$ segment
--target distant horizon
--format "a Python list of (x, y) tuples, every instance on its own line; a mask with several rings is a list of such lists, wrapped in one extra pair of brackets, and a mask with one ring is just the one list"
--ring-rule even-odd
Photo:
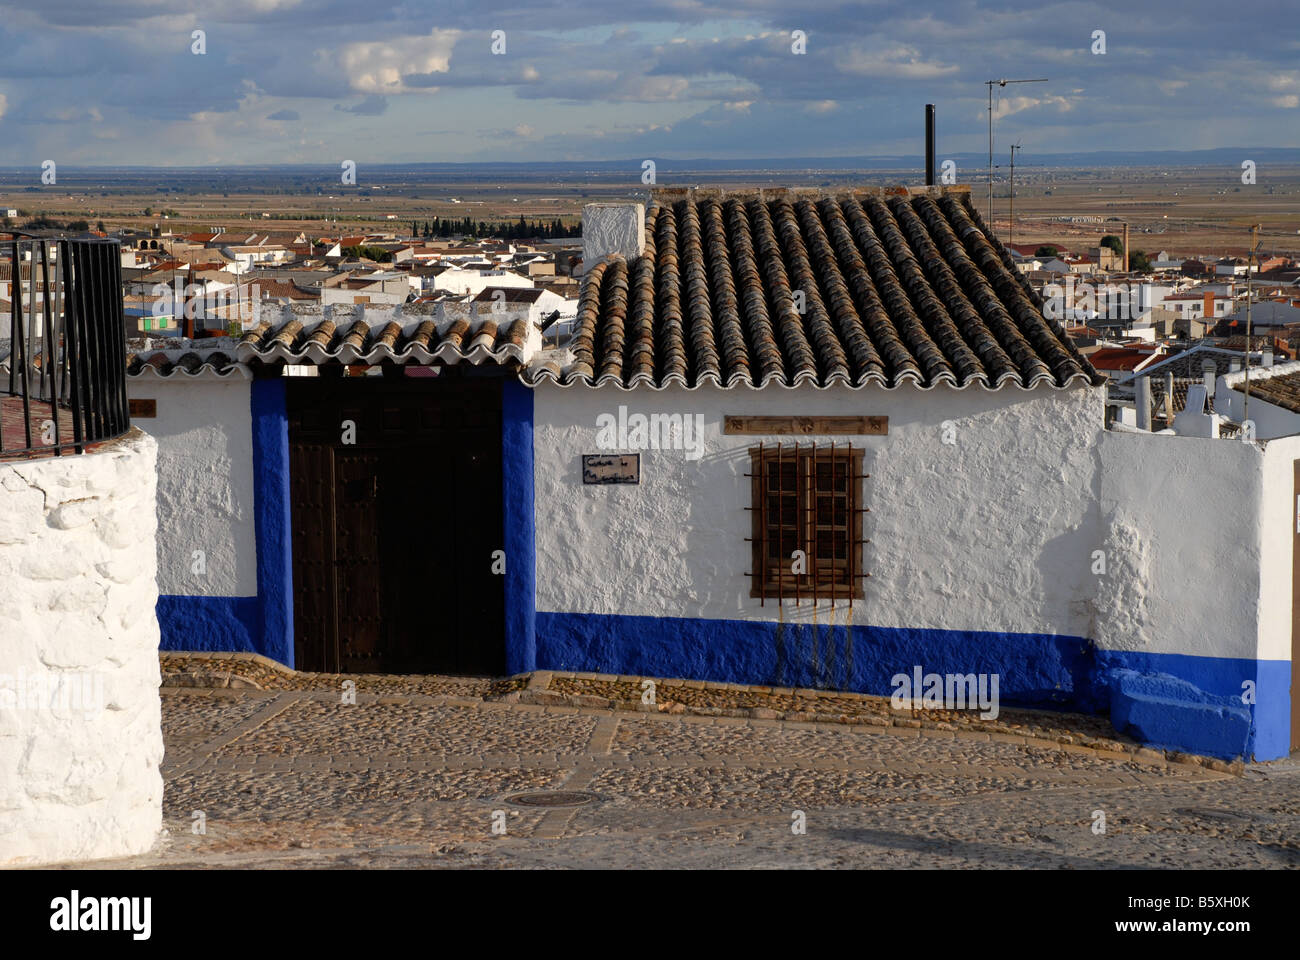
[[(883, 171), (924, 166), (924, 153), (907, 154), (863, 154), (738, 158), (650, 156), (618, 159), (433, 161), (378, 161), (356, 160), (357, 166), (373, 170), (500, 169), (613, 170), (625, 167), (638, 173), (645, 160), (653, 160), (657, 166), (683, 170), (823, 169), (838, 172), (865, 168)], [(1015, 166), (1027, 170), (1050, 168), (1063, 169), (1092, 164), (1122, 167), (1149, 167), (1171, 162), (1181, 166), (1197, 163), (1235, 163), (1239, 159), (1300, 164), (1300, 147), (1231, 147), (1177, 150), (1110, 150), (1023, 154)], [(117, 163), (113, 164), (66, 163), (58, 166), (61, 171), (167, 170), (172, 171), (264, 170), (271, 169), (335, 172), (335, 165), (327, 163), (269, 162), (262, 163), (162, 164)], [(935, 161), (954, 160), (967, 169), (987, 170), (987, 153), (937, 151)], [(0, 175), (40, 171), (40, 164), (24, 165), (0, 164)], [(995, 169), (1007, 166), (995, 158)]]

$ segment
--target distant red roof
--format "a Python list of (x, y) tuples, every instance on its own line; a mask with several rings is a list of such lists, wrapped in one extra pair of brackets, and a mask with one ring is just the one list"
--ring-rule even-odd
[(1129, 348), (1103, 348), (1088, 355), (1090, 361), (1097, 370), (1114, 370), (1133, 371), (1157, 355), (1154, 351)]
[(1035, 256), (1040, 248), (1047, 247), (1051, 248), (1059, 254), (1068, 252), (1064, 245), (1049, 242), (1047, 243), (1017, 244), (1007, 244), (1006, 246), (1011, 249), (1024, 256)]

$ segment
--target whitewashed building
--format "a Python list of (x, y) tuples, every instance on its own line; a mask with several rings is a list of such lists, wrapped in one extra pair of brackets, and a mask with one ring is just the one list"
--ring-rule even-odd
[[(1002, 703), (1108, 712), (1117, 728), (1149, 743), (1224, 757), (1282, 757), (1292, 741), (1290, 490), (1283, 490), (1282, 463), (1300, 450), (1105, 430), (1103, 384), (986, 229), (963, 187), (882, 191), (656, 191), (652, 205), (591, 205), (584, 214), (585, 281), (571, 338), (549, 348), (525, 311), (503, 316), (471, 305), (293, 306), (259, 324), (219, 359), (137, 356), (130, 396), (158, 403), (160, 525), (180, 529), (190, 509), (204, 519), (193, 527), (221, 559), (202, 582), (184, 572), (185, 551), (158, 560), (164, 648), (255, 650), (304, 670), (511, 673), (552, 668), (888, 693), (897, 673), (998, 674)], [(1202, 507), (1225, 483), (1250, 491), (1220, 512)], [(1220, 561), (1225, 550), (1245, 557), (1226, 583)], [(166, 464), (201, 445), (202, 462)]]

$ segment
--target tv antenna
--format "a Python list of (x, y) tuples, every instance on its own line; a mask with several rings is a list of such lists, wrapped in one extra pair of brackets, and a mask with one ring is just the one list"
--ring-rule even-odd
[(1022, 145), (1018, 142), (1010, 146), (1010, 184), (1009, 207), (1009, 231), (1008, 246), (1014, 241), (1014, 177), (1015, 159), (1016, 151), (1022, 149)]
[(992, 230), (993, 218), (993, 210), (992, 205), (993, 193), (993, 89), (995, 85), (1003, 88), (1010, 84), (1048, 82), (1048, 78), (1024, 79), (1006, 79), (985, 80), (988, 91), (988, 197), (987, 210), (990, 230)]

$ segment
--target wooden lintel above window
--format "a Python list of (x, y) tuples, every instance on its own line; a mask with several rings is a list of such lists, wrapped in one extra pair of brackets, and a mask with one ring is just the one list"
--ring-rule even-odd
[(740, 416), (726, 415), (724, 419), (724, 435), (875, 435), (882, 436), (888, 434), (888, 416)]

